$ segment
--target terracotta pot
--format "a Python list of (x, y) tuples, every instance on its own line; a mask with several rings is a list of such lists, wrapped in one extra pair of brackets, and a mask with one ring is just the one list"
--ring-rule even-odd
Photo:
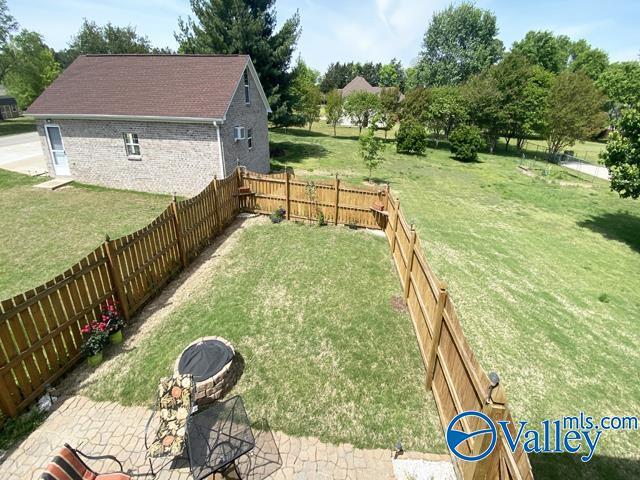
[(109, 335), (109, 337), (111, 344), (119, 344), (123, 342), (123, 335), (122, 330), (119, 330)]
[(87, 362), (90, 367), (95, 367), (102, 363), (103, 359), (103, 352), (99, 352), (94, 355), (87, 357)]

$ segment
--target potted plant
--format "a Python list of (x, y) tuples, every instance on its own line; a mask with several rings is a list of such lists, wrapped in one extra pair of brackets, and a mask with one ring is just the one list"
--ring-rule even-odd
[(282, 222), (285, 218), (286, 211), (284, 208), (280, 207), (274, 211), (270, 216), (271, 221), (274, 223), (278, 223)]
[(109, 336), (107, 323), (95, 321), (82, 327), (81, 331), (86, 337), (81, 349), (82, 353), (87, 357), (87, 363), (92, 367), (99, 365), (103, 359), (103, 351), (109, 341)]
[(101, 310), (101, 321), (106, 323), (108, 328), (109, 339), (112, 344), (120, 344), (123, 340), (123, 334), (122, 330), (124, 326), (124, 319), (119, 309), (117, 301), (109, 298), (102, 307)]

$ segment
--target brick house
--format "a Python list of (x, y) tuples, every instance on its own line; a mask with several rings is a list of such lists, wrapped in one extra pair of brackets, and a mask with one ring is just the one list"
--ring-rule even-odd
[(249, 57), (244, 55), (87, 55), (79, 57), (55, 80), (29, 108), (26, 113), (37, 118), (37, 128), (51, 177), (69, 176), (78, 181), (110, 187), (163, 193), (196, 194), (216, 175), (220, 178), (227, 176), (238, 164), (258, 172), (269, 172), (269, 153), (267, 119), (270, 108), (256, 72)]

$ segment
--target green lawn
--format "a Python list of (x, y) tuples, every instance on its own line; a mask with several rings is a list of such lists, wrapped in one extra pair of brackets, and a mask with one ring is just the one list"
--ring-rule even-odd
[(408, 314), (393, 309), (391, 297), (403, 295), (384, 239), (364, 232), (355, 232), (343, 227), (322, 227), (284, 223), (254, 226), (242, 232), (238, 242), (201, 291), (169, 316), (142, 343), (115, 358), (116, 363), (92, 381), (88, 394), (99, 400), (115, 400), (125, 404), (152, 404), (160, 376), (171, 373), (176, 358), (187, 344), (201, 336), (220, 335), (230, 340), (245, 360), (244, 374), (233, 392), (243, 395), (252, 418), (268, 418), (271, 428), (298, 436), (316, 436), (327, 442), (348, 442), (360, 447), (391, 448), (400, 437), (407, 448), (431, 452), (444, 452), (443, 439), (433, 400), (424, 389), (424, 371)]
[(22, 133), (31, 132), (35, 132), (36, 130), (35, 119), (31, 117), (18, 117), (12, 119), (0, 120), (0, 136)]
[[(373, 174), (379, 182), (390, 182), (410, 221), (415, 222), (428, 258), (438, 275), (448, 283), (470, 343), (485, 369), (500, 372), (516, 417), (534, 422), (584, 411), (595, 417), (616, 413), (630, 415), (640, 412), (640, 330), (638, 326), (640, 307), (640, 201), (623, 200), (609, 190), (608, 183), (549, 164), (509, 156), (481, 154), (477, 163), (461, 163), (451, 158), (448, 151), (430, 149), (425, 156), (398, 155), (391, 143), (385, 153), (386, 163)], [(296, 130), (272, 132), (271, 139), (282, 155), (273, 161), (274, 168), (292, 167), (297, 174), (325, 178), (339, 171), (345, 181), (362, 183), (367, 173), (358, 156), (355, 128), (340, 128), (336, 139), (327, 125), (320, 125), (311, 132)], [(606, 434), (598, 447), (597, 457), (586, 466), (567, 455), (532, 455), (532, 461), (542, 478), (590, 476), (594, 478), (628, 478), (640, 476), (640, 435), (616, 432)]]
[(0, 232), (0, 263), (2, 270), (0, 277), (0, 298), (5, 298), (42, 284), (61, 273), (95, 248), (104, 240), (105, 234), (115, 237), (129, 233), (145, 225), (166, 208), (171, 198), (165, 196), (121, 191), (78, 185), (54, 191), (50, 191), (33, 188), (35, 184), (43, 182), (46, 178), (36, 178), (0, 169), (0, 217), (2, 221)]

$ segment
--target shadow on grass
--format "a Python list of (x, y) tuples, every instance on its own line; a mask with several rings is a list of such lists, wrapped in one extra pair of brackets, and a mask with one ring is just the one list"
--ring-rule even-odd
[(640, 254), (640, 217), (633, 215), (628, 212), (620, 211), (616, 213), (606, 213), (594, 216), (578, 223), (579, 226), (590, 229), (595, 232), (599, 233), (607, 238), (625, 243)]
[(535, 478), (548, 480), (555, 479), (572, 479), (587, 478), (617, 480), (640, 478), (640, 461), (624, 458), (611, 457), (597, 454), (593, 456), (589, 462), (582, 462), (580, 458), (582, 454), (561, 453), (557, 454), (546, 453), (544, 454), (533, 454), (529, 456)]
[(287, 141), (281, 142), (270, 142), (270, 156), (274, 161), (300, 162), (307, 158), (319, 158), (326, 157), (328, 152), (324, 146), (312, 143), (299, 143)]
[(333, 138), (339, 140), (357, 140), (359, 137), (359, 132), (354, 129), (354, 135), (343, 135), (339, 133), (335, 136), (331, 133), (332, 134), (316, 131), (309, 131), (308, 129), (292, 128), (288, 128), (278, 127), (276, 128), (271, 128), (270, 131), (273, 132), (292, 136), (301, 137), (318, 137)]

